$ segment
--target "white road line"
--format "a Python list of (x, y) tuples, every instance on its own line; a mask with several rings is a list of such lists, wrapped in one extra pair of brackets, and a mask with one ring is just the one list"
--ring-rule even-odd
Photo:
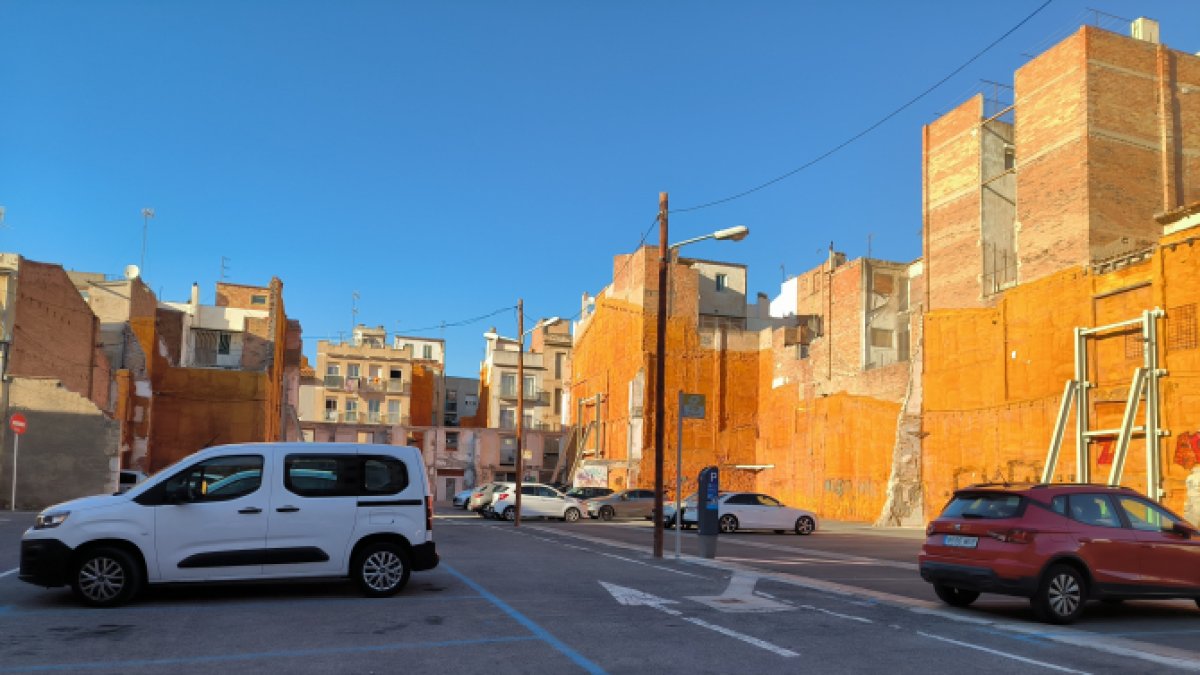
[(1001, 651), (944, 637), (923, 632), (917, 631), (917, 635), (937, 640), (1011, 659), (1033, 665), (1062, 672), (1077, 673), (1087, 675), (1087, 671), (1081, 671)]
[(704, 578), (702, 576), (662, 566), (652, 564), (601, 551), (599, 554), (627, 562), (681, 575), (696, 578)]
[(758, 647), (772, 652), (784, 657), (798, 657), (798, 653), (751, 636), (740, 633), (724, 627), (709, 623), (698, 618), (682, 617), (685, 621), (720, 633)]
[(15, 568), (10, 570), (0, 573), (0, 578), (2, 578), (13, 574), (19, 571), (19, 568)]
[(810, 605), (801, 605), (800, 608), (820, 612), (829, 615), (845, 619), (868, 624), (874, 624), (872, 620), (861, 617), (840, 613)]

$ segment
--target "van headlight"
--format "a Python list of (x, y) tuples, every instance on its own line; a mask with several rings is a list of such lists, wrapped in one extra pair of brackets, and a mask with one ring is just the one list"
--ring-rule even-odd
[(47, 529), (56, 527), (62, 524), (70, 515), (70, 511), (56, 511), (54, 512), (43, 512), (36, 517), (34, 529)]

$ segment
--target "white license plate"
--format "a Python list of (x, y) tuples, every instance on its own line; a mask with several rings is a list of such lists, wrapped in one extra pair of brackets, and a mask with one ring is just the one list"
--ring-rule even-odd
[(943, 542), (945, 546), (967, 548), (977, 548), (978, 537), (972, 536), (950, 535), (944, 535)]

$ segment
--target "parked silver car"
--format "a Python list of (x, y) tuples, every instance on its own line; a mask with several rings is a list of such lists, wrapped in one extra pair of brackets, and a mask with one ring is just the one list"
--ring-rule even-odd
[(605, 497), (587, 500), (587, 510), (590, 517), (608, 521), (617, 518), (648, 518), (653, 515), (654, 499), (654, 490), (640, 489), (627, 489)]
[(468, 502), (468, 510), (478, 513), (482, 517), (488, 517), (488, 508), (491, 504), (493, 491), (498, 487), (505, 484), (500, 482), (491, 482), (478, 487), (473, 492)]

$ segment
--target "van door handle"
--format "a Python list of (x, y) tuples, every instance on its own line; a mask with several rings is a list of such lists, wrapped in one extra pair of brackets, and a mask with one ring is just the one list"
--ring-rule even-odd
[(246, 507), (238, 510), (238, 514), (257, 514), (262, 512), (262, 509), (257, 507)]
[(300, 511), (299, 507), (291, 506), (283, 506), (276, 509), (277, 512), (286, 513), (291, 513)]

